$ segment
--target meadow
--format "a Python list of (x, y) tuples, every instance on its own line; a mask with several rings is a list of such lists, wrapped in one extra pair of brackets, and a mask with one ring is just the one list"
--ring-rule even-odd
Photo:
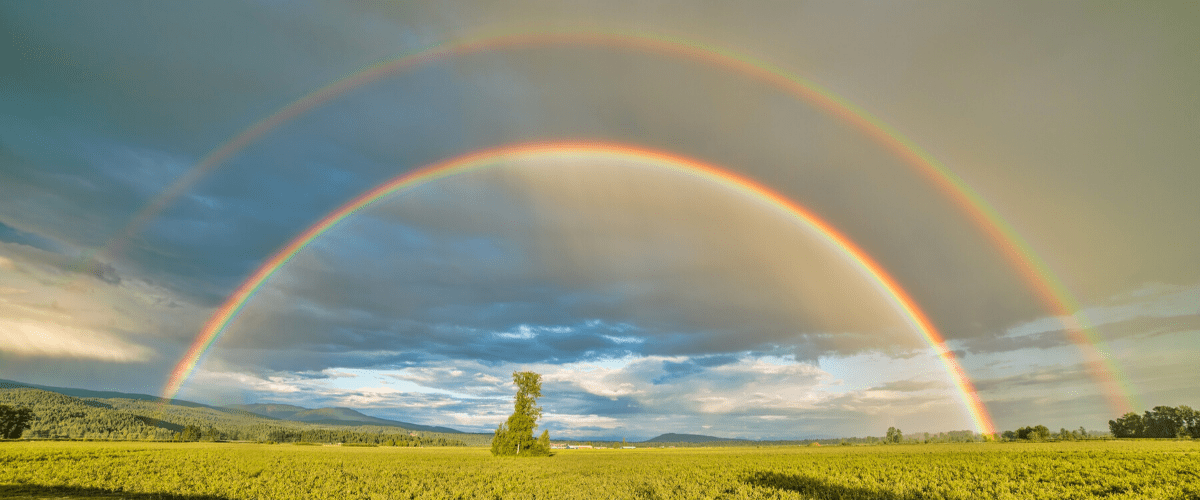
[(546, 458), (495, 458), (484, 448), (427, 448), (300, 446), (285, 444), (11, 441), (0, 443), (0, 498), (75, 498), (340, 499), (344, 498), (405, 499), (462, 498), (466, 499), (581, 498), (671, 499), (676, 498), (778, 499), (1069, 498), (1200, 499), (1200, 441), (1179, 441), (1129, 441), (806, 447), (638, 449), (634, 450), (561, 450)]

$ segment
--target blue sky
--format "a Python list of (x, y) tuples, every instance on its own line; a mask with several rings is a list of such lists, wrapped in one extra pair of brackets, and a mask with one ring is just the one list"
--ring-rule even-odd
[[(275, 128), (218, 166), (112, 251), (100, 252), (143, 207), (230, 138), (288, 104), (365, 66), (429, 46), (496, 31), (589, 29), (675, 35), (746, 53), (824, 86), (877, 116), (930, 152), (997, 209), (1065, 283), (1139, 406), (1196, 404), (1194, 361), (1200, 346), (1200, 205), (1196, 204), (1200, 80), (1197, 13), (1188, 6), (1100, 7), (1088, 3), (911, 5), (802, 2), (785, 5), (705, 5), (650, 2), (327, 5), (74, 3), (66, 5), (0, 3), (5, 43), (0, 50), (0, 294), (0, 377), (51, 385), (157, 393), (208, 317), (243, 280), (293, 237), (350, 198), (406, 171), (491, 146), (568, 139), (622, 142), (696, 158), (757, 180), (822, 216), (879, 261), (917, 301), (944, 334), (1001, 430), (1027, 425), (1103, 429), (1114, 412), (1061, 325), (987, 235), (954, 201), (887, 148), (835, 116), (742, 74), (665, 56), (604, 47), (526, 47), (485, 51), (422, 64), (356, 89)], [(892, 424), (912, 433), (973, 427), (937, 356), (862, 272), (809, 229), (759, 200), (646, 164), (577, 157), (570, 162), (512, 161), (384, 198), (322, 235), (273, 276), (209, 352), (179, 397), (210, 403), (278, 402), (309, 406), (349, 406), (380, 417), (487, 432), (510, 412), (511, 372), (529, 368), (545, 375), (545, 426), (556, 436), (647, 438), (666, 431), (768, 439), (880, 434)]]

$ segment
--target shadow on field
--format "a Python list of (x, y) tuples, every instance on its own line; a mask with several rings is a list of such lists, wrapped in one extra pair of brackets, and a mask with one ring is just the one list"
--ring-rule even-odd
[(813, 498), (836, 499), (891, 500), (916, 500), (925, 498), (919, 495), (907, 494), (900, 494), (868, 488), (858, 487), (851, 487), (832, 484), (820, 478), (808, 476), (782, 474), (774, 472), (758, 472), (749, 475), (743, 480), (747, 485), (794, 492)]
[(139, 500), (230, 500), (224, 497), (197, 495), (178, 495), (167, 493), (138, 493), (114, 491), (104, 489), (63, 486), (49, 486), (22, 484), (0, 484), (0, 499), (60, 499), (93, 498)]

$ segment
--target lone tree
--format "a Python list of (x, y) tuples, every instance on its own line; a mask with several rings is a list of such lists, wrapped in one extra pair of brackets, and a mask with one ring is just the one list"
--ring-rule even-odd
[(0, 438), (11, 439), (19, 439), (24, 430), (28, 428), (33, 416), (32, 410), (28, 408), (14, 408), (4, 405), (0, 405)]
[(543, 408), (536, 406), (536, 398), (541, 397), (541, 375), (533, 372), (513, 372), (513, 380), (517, 388), (513, 414), (497, 428), (492, 443), (491, 453), (496, 456), (545, 456), (549, 454), (549, 439), (548, 432), (544, 432), (541, 440), (532, 436)]
[(902, 431), (894, 427), (889, 427), (885, 438), (885, 442), (888, 443), (899, 444), (903, 439)]

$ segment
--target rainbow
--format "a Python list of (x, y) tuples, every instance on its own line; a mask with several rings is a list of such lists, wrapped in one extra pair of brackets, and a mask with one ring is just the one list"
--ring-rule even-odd
[(634, 33), (588, 32), (510, 32), (483, 36), (426, 48), (368, 66), (302, 97), (249, 127), (201, 159), (196, 165), (143, 208), (100, 252), (117, 253), (123, 244), (194, 183), (254, 142), (281, 125), (348, 92), (418, 65), (454, 56), (522, 47), (564, 46), (597, 46), (684, 58), (734, 72), (777, 88), (853, 125), (908, 163), (964, 209), (966, 213), (994, 242), (1050, 312), (1060, 318), (1070, 340), (1080, 348), (1090, 375), (1100, 385), (1111, 408), (1119, 415), (1138, 407), (1118, 368), (1103, 350), (1103, 341), (1085, 321), (1078, 303), (1062, 282), (1011, 225), (973, 189), (930, 154), (888, 124), (835, 93), (772, 64), (737, 52), (682, 38)]
[(986, 435), (994, 434), (995, 429), (990, 417), (971, 382), (933, 324), (908, 293), (873, 259), (844, 235), (810, 211), (751, 179), (698, 161), (658, 151), (620, 144), (589, 142), (554, 142), (511, 145), (478, 151), (405, 173), (359, 195), (329, 213), (285, 245), (266, 261), (234, 291), (209, 319), (201, 332), (173, 371), (164, 391), (164, 399), (173, 399), (199, 363), (203, 355), (220, 337), (222, 333), (261, 286), (277, 271), (310, 243), (343, 220), (384, 197), (409, 190), (430, 182), (476, 171), (511, 160), (539, 158), (565, 158), (584, 157), (602, 159), (634, 160), (687, 174), (759, 200), (783, 211), (814, 231), (855, 263), (893, 304), (910, 325), (919, 332), (939, 356), (949, 376), (953, 381), (977, 430)]

